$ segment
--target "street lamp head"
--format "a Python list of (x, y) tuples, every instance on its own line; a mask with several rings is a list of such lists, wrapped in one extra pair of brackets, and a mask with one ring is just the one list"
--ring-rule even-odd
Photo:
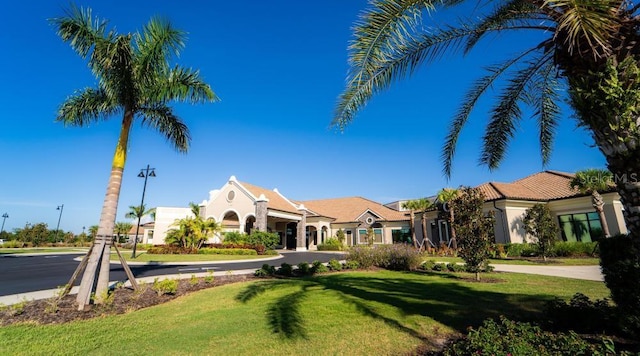
[(138, 177), (143, 178), (145, 177), (145, 174), (141, 171), (138, 175)]
[(10, 218), (9, 217), (8, 213), (5, 213), (1, 216), (6, 219), (6, 218)]
[(149, 174), (150, 177), (156, 177), (155, 171), (153, 169)]

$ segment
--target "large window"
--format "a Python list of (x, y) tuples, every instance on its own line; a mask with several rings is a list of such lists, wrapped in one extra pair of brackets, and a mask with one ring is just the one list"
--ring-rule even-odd
[[(383, 243), (383, 229), (381, 228), (375, 228), (373, 229), (374, 235), (374, 243)], [(359, 229), (358, 232), (358, 243), (361, 244), (366, 244), (368, 243), (367, 236), (367, 229)]]
[(603, 232), (601, 223), (597, 212), (588, 212), (590, 213), (570, 214), (562, 215), (558, 216), (559, 223), (563, 240), (571, 242), (587, 242), (596, 241), (603, 237)]
[(412, 237), (409, 228), (403, 228), (401, 229), (393, 229), (392, 232), (392, 239), (393, 243), (403, 243), (412, 244)]

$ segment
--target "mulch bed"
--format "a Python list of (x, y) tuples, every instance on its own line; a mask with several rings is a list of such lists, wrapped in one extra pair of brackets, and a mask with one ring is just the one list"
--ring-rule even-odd
[(100, 305), (91, 305), (89, 310), (77, 311), (76, 295), (69, 295), (56, 301), (56, 298), (32, 301), (5, 307), (0, 311), (0, 326), (4, 326), (19, 323), (55, 324), (88, 319), (109, 315), (121, 314), (164, 303), (192, 292), (228, 284), (256, 279), (250, 275), (234, 275), (232, 276), (216, 276), (214, 280), (209, 282), (204, 278), (178, 280), (177, 293), (160, 295), (151, 288), (152, 284), (142, 284), (139, 291), (123, 287), (115, 289), (108, 302)]

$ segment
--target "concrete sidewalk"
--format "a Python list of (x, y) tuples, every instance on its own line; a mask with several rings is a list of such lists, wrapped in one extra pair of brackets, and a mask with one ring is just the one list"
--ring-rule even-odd
[(500, 272), (505, 272), (522, 273), (569, 278), (596, 281), (604, 281), (604, 278), (601, 272), (600, 266), (544, 266), (522, 265), (513, 265), (493, 264), (494, 270)]

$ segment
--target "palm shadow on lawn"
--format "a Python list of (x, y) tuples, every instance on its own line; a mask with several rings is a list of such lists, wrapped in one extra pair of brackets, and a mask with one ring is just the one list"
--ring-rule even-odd
[(470, 326), (478, 326), (486, 318), (497, 318), (501, 315), (520, 320), (534, 320), (540, 316), (540, 310), (544, 302), (553, 299), (548, 295), (533, 295), (500, 293), (475, 290), (470, 287), (471, 283), (460, 279), (458, 283), (450, 280), (459, 279), (448, 274), (436, 274), (431, 276), (423, 274), (404, 273), (401, 278), (390, 278), (378, 277), (376, 273), (355, 275), (338, 273), (300, 279), (268, 280), (250, 284), (236, 296), (236, 300), (247, 303), (262, 293), (288, 286), (300, 286), (296, 291), (275, 299), (267, 308), (267, 319), (273, 332), (289, 339), (306, 338), (307, 334), (300, 310), (301, 304), (311, 288), (319, 288), (336, 292), (343, 302), (351, 304), (363, 315), (382, 321), (391, 327), (426, 342), (432, 336), (413, 326), (405, 324), (402, 319), (383, 314), (375, 308), (375, 302), (394, 307), (404, 316), (420, 315), (429, 318), (463, 333)]

